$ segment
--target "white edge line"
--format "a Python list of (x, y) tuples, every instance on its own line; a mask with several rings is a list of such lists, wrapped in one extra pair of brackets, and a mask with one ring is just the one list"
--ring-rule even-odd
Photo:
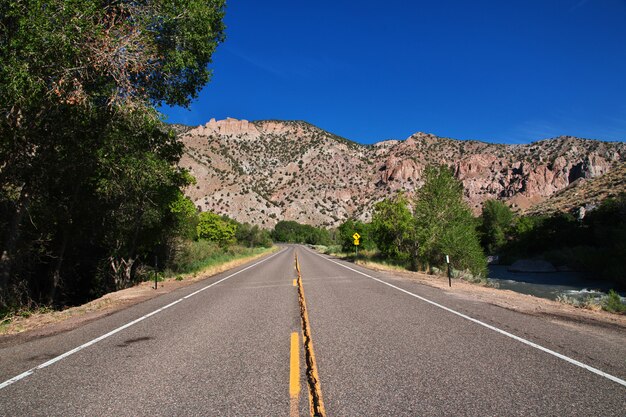
[(561, 359), (574, 365), (582, 368), (626, 387), (626, 381), (586, 364), (554, 351), (530, 341), (498, 328), (454, 310), (430, 300), (401, 288), (340, 263), (328, 258), (322, 256), (315, 252), (311, 251), (314, 254), (333, 263), (376, 281), (400, 291), (446, 311), (468, 320), (520, 342)]
[(101, 341), (117, 333), (167, 309), (172, 306), (228, 279), (260, 264), (267, 261), (285, 251), (287, 249), (283, 249), (275, 254), (238, 271), (179, 299), (132, 321), (79, 346), (64, 353), (22, 373), (10, 379), (5, 381), (0, 384), (0, 390), (14, 383), (31, 375), (36, 371), (49, 366), (67, 357)]

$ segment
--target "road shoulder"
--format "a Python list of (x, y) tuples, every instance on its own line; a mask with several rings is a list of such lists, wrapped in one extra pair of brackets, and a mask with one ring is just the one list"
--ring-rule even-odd
[[(626, 315), (615, 314), (600, 310), (592, 310), (579, 308), (566, 304), (551, 300), (515, 292), (510, 290), (489, 287), (456, 279), (452, 280), (452, 287), (449, 287), (447, 278), (423, 273), (391, 269), (372, 263), (356, 262), (357, 266), (383, 274), (390, 279), (408, 280), (442, 290), (448, 295), (457, 298), (486, 303), (521, 313), (561, 322), (572, 325), (579, 324), (609, 328), (622, 330), (626, 330)], [(346, 260), (339, 258), (332, 258), (339, 260)]]
[(35, 339), (51, 336), (68, 331), (135, 305), (209, 278), (229, 270), (249, 263), (278, 251), (281, 247), (275, 246), (262, 253), (243, 258), (237, 259), (191, 274), (186, 275), (180, 280), (169, 278), (159, 282), (158, 289), (154, 290), (154, 282), (142, 282), (132, 287), (106, 294), (83, 305), (72, 307), (64, 310), (39, 313), (35, 313), (28, 317), (17, 317), (8, 324), (0, 328), (0, 348), (29, 341)]

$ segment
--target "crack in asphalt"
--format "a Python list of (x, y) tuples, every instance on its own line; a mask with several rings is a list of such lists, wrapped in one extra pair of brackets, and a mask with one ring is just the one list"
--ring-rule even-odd
[(300, 309), (300, 314), (302, 325), (303, 340), (305, 356), (307, 385), (309, 390), (309, 398), (311, 415), (315, 417), (325, 417), (326, 415), (323, 402), (320, 382), (313, 349), (310, 325), (306, 305), (299, 263), (296, 252), (295, 256), (295, 265), (297, 273), (297, 284)]

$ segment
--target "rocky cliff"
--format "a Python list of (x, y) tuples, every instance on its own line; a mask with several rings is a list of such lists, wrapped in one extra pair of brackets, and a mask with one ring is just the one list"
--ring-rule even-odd
[(351, 216), (368, 221), (374, 203), (402, 189), (411, 195), (422, 183), (422, 173), (429, 164), (449, 165), (465, 188), (465, 198), (477, 213), (485, 200), (495, 198), (507, 201), (512, 207), (523, 210), (543, 201), (581, 178), (588, 179), (602, 176), (626, 160), (626, 144), (622, 142), (605, 142), (567, 137), (544, 140), (526, 145), (504, 145), (441, 138), (430, 134), (416, 133), (403, 141), (391, 140), (368, 146), (358, 144), (332, 134), (305, 122), (293, 121), (255, 121), (227, 119), (188, 129), (176, 127), (186, 149), (180, 165), (189, 170), (198, 183), (186, 191), (201, 209), (226, 214), (240, 221), (271, 227), (281, 219), (316, 225), (335, 226)]

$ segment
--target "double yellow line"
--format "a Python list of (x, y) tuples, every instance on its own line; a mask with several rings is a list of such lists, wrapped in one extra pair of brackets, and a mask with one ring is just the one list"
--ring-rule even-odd
[[(301, 274), (297, 253), (295, 255), (295, 266), (298, 278), (294, 280), (293, 285), (297, 287), (302, 327), (303, 344), (306, 364), (306, 373), (309, 395), (309, 403), (311, 416), (318, 417), (325, 417), (326, 414), (323, 401), (319, 376), (312, 341), (310, 324), (307, 311)], [(298, 399), (300, 390), (299, 359), (299, 337), (298, 332), (291, 333), (290, 368), (290, 416), (298, 416)]]

